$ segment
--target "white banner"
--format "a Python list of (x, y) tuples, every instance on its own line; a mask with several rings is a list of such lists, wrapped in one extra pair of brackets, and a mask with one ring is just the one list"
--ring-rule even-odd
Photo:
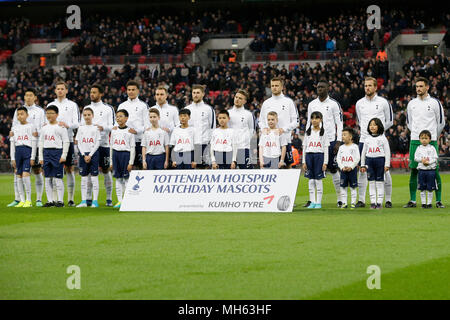
[(131, 171), (129, 179), (121, 206), (120, 211), (168, 211), (181, 212), (185, 211), (260, 212), (292, 212), (301, 170), (297, 169), (273, 170), (268, 169), (262, 170), (137, 170)]

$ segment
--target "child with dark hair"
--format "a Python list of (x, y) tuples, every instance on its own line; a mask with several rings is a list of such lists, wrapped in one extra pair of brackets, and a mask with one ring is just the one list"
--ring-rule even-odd
[[(436, 169), (438, 158), (436, 150), (430, 143), (432, 137), (431, 132), (427, 130), (420, 131), (419, 137), (421, 144), (416, 150), (414, 155), (414, 159), (418, 164), (418, 188), (421, 192), (420, 194), (421, 196), (422, 208), (432, 208), (433, 190), (436, 190)], [(428, 200), (427, 197), (427, 192), (428, 194)]]
[(340, 180), (341, 198), (342, 204), (341, 208), (344, 209), (348, 208), (347, 203), (347, 187), (350, 187), (351, 193), (351, 203), (350, 208), (354, 209), (356, 203), (358, 182), (357, 175), (357, 166), (360, 159), (359, 148), (354, 142), (354, 132), (352, 128), (344, 128), (342, 134), (342, 141), (343, 143), (339, 148), (337, 156), (337, 161), (340, 172)]
[(304, 144), (304, 150), (302, 158), (303, 168), (305, 172), (305, 177), (309, 179), (309, 183), (310, 205), (306, 208), (321, 208), (321, 203), (323, 192), (323, 184), (322, 180), (325, 176), (324, 172), (326, 171), (328, 160), (328, 151), (329, 141), (323, 127), (323, 117), (321, 112), (315, 111), (310, 115), (310, 125), (306, 132)]
[(371, 204), (371, 209), (381, 209), (384, 196), (384, 184), (385, 172), (389, 171), (390, 163), (390, 150), (389, 143), (384, 134), (384, 127), (381, 120), (377, 118), (373, 118), (369, 122), (367, 130), (369, 134), (365, 141), (361, 156), (361, 167), (360, 171), (363, 173), (367, 172), (369, 184), (369, 192)]

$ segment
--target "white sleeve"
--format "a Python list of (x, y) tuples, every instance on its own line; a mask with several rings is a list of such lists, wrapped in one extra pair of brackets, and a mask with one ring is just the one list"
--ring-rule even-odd
[(433, 155), (430, 159), (430, 165), (433, 164), (437, 163), (438, 157), (438, 155), (435, 148), (433, 146), (432, 150), (433, 148)]
[(170, 139), (168, 143), (170, 145), (175, 146), (176, 139), (176, 135), (172, 132), (171, 137), (170, 135)]
[(326, 147), (324, 149), (324, 160), (323, 164), (328, 164), (329, 153), (329, 149), (330, 148)]
[(136, 128), (137, 134), (143, 134), (146, 129), (151, 127), (151, 125), (149, 119), (149, 112), (147, 108), (145, 107), (143, 107), (142, 114), (141, 116), (143, 117), (143, 127), (141, 128)]
[[(14, 136), (10, 141), (10, 158), (11, 160), (15, 160), (15, 141)], [(32, 157), (31, 159), (33, 159)]]
[(356, 150), (356, 155), (354, 160), (351, 166), (352, 171), (358, 164), (360, 160), (360, 156), (358, 147), (355, 144), (354, 150)]
[(421, 150), (420, 145), (416, 150), (414, 156), (414, 160), (417, 162), (421, 162), (422, 160)]
[(43, 157), (44, 141), (44, 135), (41, 134), (41, 135), (39, 139), (39, 161), (43, 161)]
[(385, 118), (385, 122), (384, 126), (385, 126), (384, 130), (387, 131), (393, 124), (393, 113), (391, 104), (386, 100), (386, 103), (384, 109)]
[(286, 132), (290, 132), (295, 129), (298, 125), (298, 113), (296, 109), (295, 103), (291, 100), (290, 101), (290, 106), (289, 110), (290, 120), (288, 125), (283, 128), (284, 131)]
[(267, 119), (267, 103), (265, 102), (263, 102), (263, 106), (262, 104), (259, 120), (259, 125), (260, 129), (268, 128)]
[(32, 147), (31, 160), (34, 160), (36, 156), (37, 145), (37, 141), (36, 139), (32, 139)]
[(439, 136), (441, 132), (445, 126), (445, 116), (443, 107), (439, 100), (436, 99), (437, 105), (436, 109), (435, 107), (435, 111), (437, 122), (437, 136), (439, 139)]
[(384, 142), (385, 160), (385, 167), (390, 167), (390, 161), (391, 155), (389, 143), (386, 137), (384, 135)]
[(103, 129), (107, 134), (111, 131), (115, 124), (115, 115), (112, 107), (106, 106), (111, 110), (108, 113), (112, 114), (110, 115), (112, 116), (108, 117), (107, 123), (103, 128)]
[(61, 157), (65, 159), (66, 159), (70, 144), (70, 143), (68, 140), (67, 142), (63, 142), (63, 148), (62, 155)]
[(216, 117), (215, 112), (212, 106), (210, 107), (211, 117), (211, 125), (210, 123), (211, 129), (215, 129), (216, 127)]
[(407, 106), (406, 123), (409, 130), (412, 131), (412, 125), (411, 108), (411, 101), (410, 101)]
[(341, 159), (342, 158), (341, 155), (342, 148), (340, 147), (338, 150), (337, 156), (336, 159), (339, 169), (341, 169), (342, 171), (343, 167)]
[(362, 167), (366, 166), (365, 162), (366, 160), (366, 156), (368, 143), (364, 143), (364, 144), (361, 154), (361, 167)]
[(96, 130), (95, 143), (93, 148), (89, 155), (92, 156), (93, 156), (94, 153), (98, 150), (100, 143), (100, 139), (101, 139), (100, 135), (100, 131), (98, 130)]
[(72, 119), (71, 117), (72, 123), (68, 126), (70, 127), (68, 128), (73, 130), (78, 128), (79, 127), (79, 123), (80, 117), (78, 106), (76, 103), (74, 103), (72, 115)]
[(254, 117), (252, 113), (249, 114), (251, 115), (247, 117), (247, 126), (249, 130), (249, 133), (250, 139), (252, 138), (255, 132), (255, 121)]
[(360, 128), (360, 130), (362, 130), (361, 127), (361, 120), (360, 107), (358, 102), (357, 101), (355, 110), (357, 118), (357, 123)]
[(310, 107), (311, 101), (308, 105), (307, 110), (307, 121), (305, 129), (306, 131), (309, 128), (310, 124), (310, 118), (312, 111), (312, 107)]
[(113, 166), (113, 149), (111, 144), (110, 149), (110, 166)]
[(336, 127), (337, 142), (338, 141), (342, 141), (343, 120), (343, 115), (342, 110), (339, 104), (337, 103), (335, 103), (335, 107), (333, 111), (334, 116), (334, 120)]
[(133, 165), (134, 164), (135, 154), (136, 151), (134, 147), (132, 148), (131, 148), (130, 152), (130, 156), (129, 165)]
[(12, 123), (12, 125), (11, 129), (15, 126), (19, 124), (19, 121), (17, 119), (17, 108), (14, 112)]
[(179, 113), (178, 108), (175, 107), (175, 111), (176, 111), (173, 115), (173, 120), (174, 126), (175, 127), (171, 128), (171, 132), (172, 132), (174, 128), (180, 125), (179, 118)]
[(308, 139), (308, 135), (305, 134), (303, 144), (302, 161), (302, 163), (305, 163), (307, 147)]

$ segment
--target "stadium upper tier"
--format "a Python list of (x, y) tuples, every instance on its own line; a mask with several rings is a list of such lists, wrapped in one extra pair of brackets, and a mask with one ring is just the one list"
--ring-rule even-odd
[(0, 50), (10, 50), (14, 52), (20, 49), (32, 39), (49, 39), (53, 40), (72, 39), (75, 44), (72, 49), (71, 56), (95, 56), (181, 54), (189, 53), (211, 36), (237, 35), (246, 35), (255, 39), (249, 47), (256, 52), (284, 52), (362, 50), (379, 49), (401, 32), (419, 32), (428, 28), (437, 27), (445, 30), (449, 28), (450, 18), (448, 14), (438, 12), (433, 16), (422, 11), (404, 8), (400, 10), (386, 10), (381, 14), (381, 30), (368, 30), (366, 23), (367, 17), (366, 8), (357, 8), (341, 14), (325, 15), (318, 12), (310, 14), (273, 11), (255, 12), (244, 12), (234, 9), (197, 12), (177, 12), (170, 14), (163, 14), (152, 11), (144, 12), (132, 18), (122, 18), (119, 14), (106, 16), (99, 14), (83, 15), (81, 30), (68, 30), (63, 16), (49, 24), (20, 18), (4, 19), (0, 24)]

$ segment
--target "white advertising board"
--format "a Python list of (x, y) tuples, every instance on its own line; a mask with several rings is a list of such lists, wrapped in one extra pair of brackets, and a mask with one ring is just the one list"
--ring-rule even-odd
[(120, 211), (171, 211), (175, 212), (192, 211), (255, 212), (292, 212), (294, 202), (301, 170), (297, 169), (273, 170), (256, 170), (137, 170), (131, 171), (129, 179), (121, 206)]

